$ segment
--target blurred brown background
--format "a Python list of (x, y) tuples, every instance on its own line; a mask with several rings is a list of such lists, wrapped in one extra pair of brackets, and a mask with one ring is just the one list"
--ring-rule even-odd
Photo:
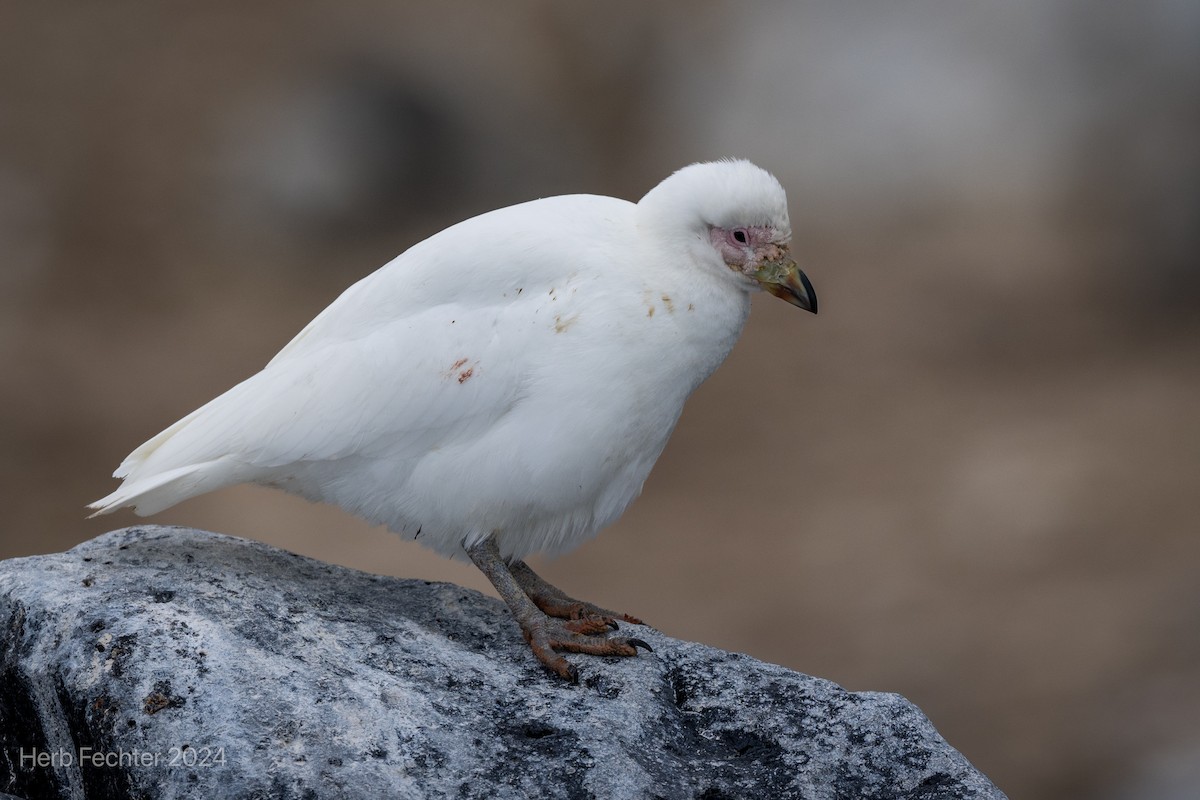
[[(822, 299), (816, 318), (764, 296), (731, 359), (695, 396), (643, 496), (616, 527), (543, 571), (574, 594), (639, 614), (670, 634), (739, 650), (856, 688), (901, 692), (921, 706), (948, 739), (1015, 798), (1176, 798), (1200, 796), (1200, 156), (1200, 3), (1184, 1), (1011, 0), (1007, 2), (640, 3), (118, 2), (3, 2), (0, 11), (0, 558), (60, 550), (136, 518), (83, 519), (83, 505), (113, 489), (109, 473), (132, 447), (255, 370), (344, 288), (420, 238), (473, 213), (538, 196), (583, 191), (636, 198), (674, 169), (697, 159), (744, 155), (775, 173), (789, 190), (796, 248)], [(153, 519), (237, 534), (364, 570), (485, 586), (482, 577), (340, 513), (267, 490), (241, 488), (194, 500)]]

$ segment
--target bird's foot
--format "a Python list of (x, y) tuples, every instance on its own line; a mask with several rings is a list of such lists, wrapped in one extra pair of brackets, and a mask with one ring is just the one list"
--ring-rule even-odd
[(635, 638), (603, 635), (618, 627), (614, 618), (640, 625), (640, 620), (570, 598), (543, 580), (520, 560), (507, 565), (501, 558), (493, 536), (465, 548), (468, 556), (488, 578), (509, 608), (537, 659), (547, 668), (564, 679), (578, 682), (578, 670), (558, 652), (573, 652), (597, 655), (635, 656), (639, 647), (652, 652), (647, 642)]
[(592, 634), (608, 630), (608, 625), (602, 624), (598, 630), (591, 626), (589, 634), (577, 631), (578, 624), (587, 620), (565, 620), (548, 616), (541, 616), (519, 620), (525, 638), (537, 659), (547, 668), (561, 677), (572, 682), (578, 683), (578, 669), (560, 654), (559, 651), (612, 656), (636, 656), (638, 647), (652, 653), (650, 645), (639, 639), (628, 637), (607, 637)]
[(642, 620), (627, 614), (609, 610), (588, 602), (574, 599), (544, 580), (522, 561), (515, 561), (510, 566), (510, 571), (522, 590), (539, 609), (548, 616), (566, 620), (581, 621), (598, 621), (615, 630), (618, 626), (616, 620), (639, 625), (644, 624)]
[(567, 597), (558, 597), (535, 593), (529, 593), (530, 598), (539, 609), (548, 616), (577, 623), (598, 624), (603, 629), (618, 629), (617, 619), (632, 624), (644, 624), (640, 619), (624, 614), (608, 610), (584, 601), (580, 601)]

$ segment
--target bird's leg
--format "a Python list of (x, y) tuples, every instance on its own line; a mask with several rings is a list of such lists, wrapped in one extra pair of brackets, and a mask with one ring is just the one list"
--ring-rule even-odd
[(639, 619), (627, 614), (612, 611), (587, 602), (573, 599), (554, 586), (543, 579), (524, 562), (519, 560), (511, 563), (509, 569), (520, 587), (536, 606), (549, 616), (573, 620), (598, 619), (615, 629), (617, 619), (633, 624), (645, 624)]
[[(494, 537), (490, 536), (465, 550), (473, 562), (484, 573), (508, 606), (538, 660), (549, 669), (565, 679), (578, 682), (578, 670), (555, 651), (564, 651), (603, 655), (635, 656), (639, 645), (649, 650), (649, 646), (640, 640), (622, 637), (609, 638), (576, 631), (571, 628), (571, 622), (549, 617), (541, 611), (527, 595), (500, 556)], [(600, 632), (594, 629), (590, 633)]]

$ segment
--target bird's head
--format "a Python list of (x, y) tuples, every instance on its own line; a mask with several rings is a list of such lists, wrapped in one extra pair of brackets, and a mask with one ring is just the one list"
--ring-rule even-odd
[(776, 178), (744, 159), (693, 164), (678, 171), (650, 191), (638, 204), (640, 218), (661, 233), (674, 233), (703, 262), (723, 265), (723, 271), (747, 290), (762, 289), (796, 306), (817, 313), (817, 299), (811, 283), (790, 255), (791, 229), (784, 190)]

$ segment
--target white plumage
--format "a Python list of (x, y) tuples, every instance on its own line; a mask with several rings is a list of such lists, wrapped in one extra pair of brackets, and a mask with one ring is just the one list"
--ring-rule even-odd
[(790, 234), (784, 192), (774, 177), (744, 160), (687, 166), (635, 203), (606, 197), (577, 195), (541, 199), (483, 214), (431, 236), (348, 289), (258, 372), (132, 451), (114, 474), (124, 480), (116, 491), (91, 506), (100, 515), (129, 505), (145, 516), (202, 493), (243, 482), (278, 487), (316, 501), (329, 502), (453, 557), (492, 534), (505, 560), (568, 549), (615, 520), (638, 494), (692, 391), (722, 362), (740, 333), (749, 310), (749, 293), (762, 286), (798, 305), (815, 310), (811, 287), (785, 256)]

